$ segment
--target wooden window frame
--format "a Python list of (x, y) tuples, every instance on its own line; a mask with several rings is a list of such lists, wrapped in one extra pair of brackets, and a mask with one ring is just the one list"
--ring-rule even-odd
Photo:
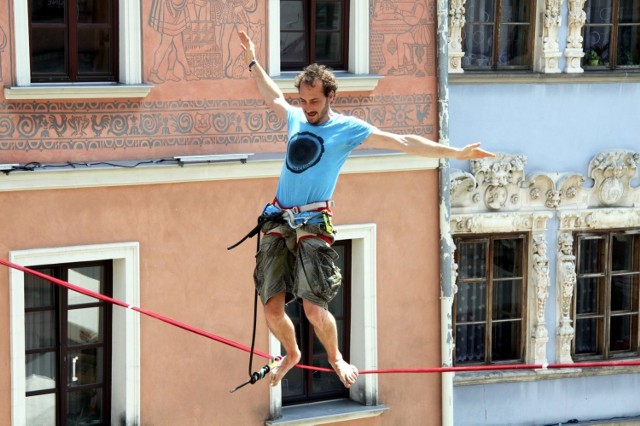
[[(512, 22), (506, 23), (501, 21), (501, 5), (504, 0), (494, 0), (494, 21), (471, 21), (466, 16), (466, 22), (463, 28), (463, 41), (466, 37), (467, 33), (467, 27), (470, 23), (479, 24), (493, 25), (492, 38), (493, 38), (491, 59), (492, 63), (490, 66), (463, 66), (465, 71), (531, 71), (533, 66), (536, 20), (537, 3), (533, 0), (529, 0), (529, 8), (530, 14), (528, 22)], [(528, 53), (524, 61), (526, 65), (507, 65), (499, 66), (500, 42), (500, 38), (502, 30), (505, 25), (513, 26), (517, 25), (529, 27), (529, 34), (527, 42)]]
[[(611, 0), (611, 19), (610, 23), (600, 22), (593, 23), (587, 22), (583, 25), (581, 34), (583, 38), (583, 42), (585, 55), (582, 60), (582, 65), (585, 71), (620, 70), (640, 70), (640, 63), (623, 65), (618, 64), (618, 57), (619, 27), (629, 27), (633, 26), (640, 27), (640, 21), (628, 23), (619, 23), (620, 0)], [(604, 63), (590, 64), (591, 55), (592, 47), (588, 46), (586, 32), (588, 28), (606, 28), (610, 28), (609, 49), (609, 63)], [(601, 61), (601, 53), (598, 53), (598, 60)], [(640, 57), (636, 60), (640, 61)]]
[[(640, 230), (627, 231), (623, 230), (613, 230), (600, 232), (576, 233), (574, 244), (576, 248), (576, 288), (573, 295), (572, 304), (572, 317), (577, 331), (578, 321), (584, 319), (601, 319), (596, 332), (596, 342), (597, 350), (593, 353), (576, 354), (576, 338), (573, 339), (571, 351), (574, 361), (581, 361), (605, 360), (637, 357), (640, 353), (640, 283), (636, 290), (635, 299), (632, 303), (632, 309), (621, 313), (615, 313), (611, 311), (611, 292), (612, 278), (619, 276), (640, 275)], [(636, 321), (636, 329), (632, 332), (629, 350), (611, 351), (610, 344), (611, 318), (616, 316), (633, 314), (635, 311)], [(635, 254), (633, 271), (617, 272), (612, 271), (612, 240), (614, 235), (632, 235)], [(578, 287), (581, 279), (594, 278), (599, 280), (598, 293), (597, 312), (588, 314), (577, 314), (577, 307)], [(603, 243), (602, 251), (599, 255), (602, 263), (602, 270), (594, 273), (582, 273), (581, 247), (580, 242), (587, 239), (601, 239)]]
[[(316, 5), (318, 0), (304, 0), (303, 6), (305, 18), (304, 29), (307, 48), (305, 58), (303, 62), (287, 62), (281, 59), (280, 69), (283, 71), (294, 71), (302, 69), (307, 65), (316, 62), (336, 70), (348, 70), (349, 46), (350, 0), (334, 0), (333, 2), (342, 4), (341, 17), (342, 24), (340, 41), (341, 43), (341, 57), (339, 61), (329, 62), (316, 60), (315, 35), (317, 31), (316, 28)], [(279, 32), (283, 32), (281, 27)]]
[[(92, 24), (79, 22), (77, 18), (78, 12), (77, 2), (65, 0), (65, 22), (56, 26), (65, 26), (65, 60), (63, 73), (42, 73), (37, 74), (31, 69), (30, 82), (35, 83), (62, 83), (117, 82), (119, 78), (119, 56), (118, 52), (119, 40), (119, 0), (111, 0), (110, 24)], [(85, 28), (93, 27), (108, 27), (111, 34), (109, 51), (110, 71), (105, 73), (92, 73), (83, 75), (79, 73), (78, 28), (81, 26)], [(30, 35), (29, 52), (33, 58), (33, 29), (50, 27), (50, 24), (33, 24), (31, 17), (31, 5), (33, 0), (29, 0), (28, 8), (29, 12), (28, 29)]]
[[(81, 304), (70, 308), (68, 304), (68, 294), (71, 290), (49, 283), (53, 288), (53, 305), (46, 308), (46, 310), (53, 310), (54, 314), (56, 341), (55, 347), (42, 349), (28, 350), (24, 353), (28, 355), (37, 353), (54, 352), (56, 359), (56, 385), (52, 393), (51, 389), (27, 391), (24, 397), (36, 396), (54, 393), (56, 402), (56, 425), (67, 425), (66, 409), (68, 405), (69, 361), (63, 353), (71, 349), (74, 350), (91, 349), (99, 347), (103, 349), (103, 368), (102, 383), (74, 386), (73, 392), (94, 389), (102, 389), (101, 413), (102, 424), (111, 424), (111, 398), (112, 344), (111, 340), (112, 332), (112, 316), (113, 308), (111, 304), (100, 300)], [(68, 314), (70, 310), (93, 307), (104, 307), (102, 322), (104, 342), (77, 345), (69, 346), (68, 329), (62, 325), (68, 324)], [(113, 297), (113, 262), (109, 260), (37, 266), (31, 268), (37, 271), (41, 271), (55, 278), (68, 280), (68, 270), (74, 268), (100, 266), (104, 267), (104, 295)], [(26, 308), (25, 312), (43, 311), (43, 308)]]
[[(484, 341), (484, 360), (479, 362), (475, 361), (467, 361), (461, 362), (455, 361), (456, 356), (454, 352), (454, 364), (460, 365), (516, 364), (524, 361), (527, 337), (526, 328), (528, 311), (527, 310), (527, 277), (528, 265), (527, 259), (528, 235), (520, 233), (485, 235), (474, 235), (454, 237), (456, 248), (461, 242), (468, 243), (480, 242), (488, 246), (485, 258), (486, 282), (486, 307), (485, 318), (481, 321), (465, 322), (469, 323), (486, 323)], [(519, 356), (514, 359), (494, 361), (492, 355), (493, 342), (491, 337), (493, 324), (502, 321), (493, 319), (493, 285), (495, 280), (492, 265), (495, 241), (505, 239), (517, 240), (521, 238), (523, 247), (521, 255), (522, 276), (518, 278), (522, 283), (520, 328), (520, 341), (517, 349)], [(457, 346), (456, 334), (457, 320), (457, 310), (458, 296), (455, 297), (453, 308), (453, 328), (454, 340)], [(459, 273), (456, 283), (459, 287), (461, 283), (478, 281), (477, 277), (462, 280)], [(460, 251), (456, 250), (455, 256), (457, 265), (463, 265), (460, 256)], [(518, 277), (511, 277), (508, 279), (515, 279)]]

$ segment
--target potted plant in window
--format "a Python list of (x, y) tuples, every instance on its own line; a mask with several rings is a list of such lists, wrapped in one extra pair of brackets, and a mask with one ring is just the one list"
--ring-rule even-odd
[(599, 64), (600, 60), (600, 58), (597, 52), (593, 49), (591, 49), (585, 54), (584, 59), (585, 63), (586, 63), (591, 66), (595, 66)]

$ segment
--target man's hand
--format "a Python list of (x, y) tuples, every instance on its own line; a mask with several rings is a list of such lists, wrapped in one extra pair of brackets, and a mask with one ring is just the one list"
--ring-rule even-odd
[(238, 32), (241, 42), (241, 46), (244, 52), (247, 66), (253, 61), (256, 60), (255, 48), (254, 44), (247, 34), (243, 30)]
[(484, 150), (480, 148), (479, 142), (474, 144), (470, 144), (459, 150), (459, 153), (456, 155), (456, 159), (461, 160), (467, 160), (484, 158), (489, 157), (495, 157), (495, 154)]

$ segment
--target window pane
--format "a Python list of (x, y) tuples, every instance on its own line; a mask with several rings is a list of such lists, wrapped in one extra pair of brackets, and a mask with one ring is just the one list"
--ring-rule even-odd
[(284, 62), (306, 62), (306, 50), (307, 50), (305, 38), (303, 32), (281, 32), (281, 60)]
[(305, 21), (303, 0), (281, 0), (280, 9), (280, 21), (281, 31), (304, 31), (305, 27)]
[(95, 73), (108, 73), (111, 68), (110, 51), (110, 47), (112, 43), (110, 40), (110, 29), (80, 28), (78, 30), (78, 65), (80, 74)]
[[(316, 371), (314, 371), (312, 375), (312, 393), (325, 393), (330, 392), (341, 391), (345, 388), (336, 374)], [(324, 357), (313, 361), (313, 366), (332, 369), (326, 357)]]
[(316, 48), (316, 61), (321, 62), (335, 62), (340, 60), (341, 56), (341, 38), (339, 33), (332, 32), (330, 33), (320, 33), (316, 33), (316, 40), (315, 44)]
[(96, 308), (74, 309), (68, 311), (68, 341), (69, 345), (73, 345), (102, 342), (102, 307), (94, 307)]
[(626, 351), (631, 350), (631, 343), (633, 330), (637, 329), (637, 315), (627, 315), (623, 316), (616, 316), (611, 318), (610, 341), (610, 351)]
[(102, 390), (98, 388), (71, 392), (68, 393), (68, 401), (67, 414), (68, 424), (75, 425), (97, 425), (101, 424), (102, 414)]
[(479, 282), (481, 283), (463, 284), (459, 284), (458, 291), (456, 297), (456, 322), (470, 322), (485, 321), (486, 313), (486, 282)]
[(580, 255), (579, 260), (580, 264), (578, 274), (604, 273), (604, 268), (602, 260), (604, 251), (604, 238), (590, 239), (579, 239), (579, 247)]
[(577, 280), (576, 289), (576, 314), (594, 314), (598, 313), (598, 302), (599, 298), (598, 285), (600, 279), (596, 278), (585, 278)]
[(45, 353), (31, 354), (26, 355), (26, 392), (55, 389), (56, 385), (56, 358), (54, 352), (49, 352)]
[(640, 65), (640, 25), (634, 25), (632, 26), (620, 26), (618, 29), (618, 41), (617, 62), (619, 66)]
[(457, 325), (456, 328), (455, 363), (469, 362), (480, 362), (484, 361), (485, 345), (485, 324), (472, 324), (468, 325)]
[(31, 72), (35, 74), (62, 74), (66, 72), (65, 28), (46, 28), (31, 32)]
[(528, 40), (530, 27), (527, 25), (501, 25), (500, 42), (498, 64), (502, 66), (523, 66), (528, 64), (529, 48)]
[(520, 358), (520, 334), (521, 321), (509, 321), (507, 322), (503, 322), (493, 323), (492, 328), (492, 360), (494, 361), (515, 360)]
[(285, 376), (281, 381), (282, 387), (282, 394), (283, 398), (288, 398), (300, 396), (304, 396), (305, 392), (304, 387), (304, 376), (305, 370), (298, 368), (292, 368)]
[(25, 409), (26, 417), (26, 424), (29, 425), (52, 426), (56, 425), (55, 415), (56, 405), (56, 395), (52, 393), (43, 395), (29, 396), (26, 399)]
[(25, 313), (25, 349), (29, 350), (51, 348), (55, 346), (56, 342), (55, 319), (53, 310), (48, 311), (28, 312)]
[[(55, 285), (46, 280), (34, 276), (30, 274), (25, 274), (24, 279), (24, 286), (25, 308), (50, 307), (53, 305), (54, 299), (54, 293)], [(52, 269), (39, 269), (40, 272), (50, 276), (52, 275)]]
[[(102, 266), (96, 266), (94, 267), (85, 267), (69, 269), (68, 272), (68, 281), (73, 284), (96, 293), (103, 293), (104, 269)], [(81, 304), (92, 303), (98, 302), (98, 299), (70, 290), (68, 302), (70, 306)]]
[(507, 281), (502, 281), (494, 282), (493, 287), (493, 308), (492, 315), (494, 320), (507, 319), (519, 319), (522, 315), (522, 280), (509, 280)]
[(78, 0), (77, 6), (78, 8), (78, 22), (83, 23), (111, 23), (111, 0)]
[(591, 0), (585, 4), (585, 8), (587, 23), (612, 23), (612, 0)]
[(65, 10), (66, 0), (30, 0), (30, 10), (32, 23), (65, 23)]
[(318, 1), (316, 5), (316, 30), (336, 30), (340, 29), (342, 25), (341, 20), (342, 13), (341, 8), (341, 4), (337, 2), (327, 1)]
[(501, 5), (501, 22), (529, 22), (529, 13), (530, 0), (502, 0)]
[(480, 22), (492, 22), (495, 20), (494, 7), (494, 0), (485, 0), (487, 1), (479, 2), (474, 1), (472, 2), (467, 2), (466, 6), (466, 10), (465, 17), (467, 23)]
[(602, 320), (598, 318), (586, 318), (584, 319), (577, 319), (576, 321), (575, 342), (576, 354), (581, 354), (598, 353), (598, 348), (597, 342), (598, 340), (598, 324)]
[(493, 272), (494, 278), (499, 278), (522, 277), (522, 261), (523, 239), (494, 239), (493, 266)]
[(100, 384), (103, 380), (103, 365), (104, 361), (102, 348), (92, 348), (76, 351), (68, 351), (69, 373), (69, 382), (70, 386), (76, 386), (92, 384)]
[(460, 279), (478, 278), (486, 278), (486, 242), (463, 242), (459, 244), (460, 267), (459, 276)]
[(493, 65), (492, 59), (493, 51), (493, 25), (481, 24), (465, 24), (464, 48), (465, 56), (463, 60), (463, 65), (474, 68), (487, 68)]
[(597, 65), (606, 65), (609, 61), (609, 50), (611, 34), (611, 27), (607, 26), (608, 27), (585, 27), (584, 46), (584, 51), (589, 53), (592, 49), (598, 56), (600, 61)]
[(633, 271), (633, 242), (634, 238), (632, 235), (616, 234), (612, 234), (612, 260), (612, 272), (629, 271)]
[(619, 3), (619, 23), (640, 23), (640, 0), (621, 0)]
[(618, 276), (612, 277), (611, 286), (611, 312), (622, 311), (637, 310), (637, 299), (638, 289), (637, 284), (638, 280), (638, 276)]

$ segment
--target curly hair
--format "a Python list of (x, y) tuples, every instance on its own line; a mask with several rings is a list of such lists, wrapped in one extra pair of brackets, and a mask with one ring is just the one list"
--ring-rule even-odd
[(302, 72), (297, 75), (294, 81), (295, 89), (299, 89), (301, 84), (310, 86), (314, 86), (316, 80), (320, 80), (322, 84), (324, 96), (328, 97), (331, 92), (337, 92), (337, 81), (331, 69), (326, 67), (323, 65), (319, 65), (314, 63), (304, 68)]

